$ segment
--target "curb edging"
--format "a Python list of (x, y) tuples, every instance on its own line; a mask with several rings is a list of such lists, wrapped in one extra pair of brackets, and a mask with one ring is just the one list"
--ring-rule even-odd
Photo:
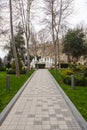
[(58, 83), (55, 79), (50, 72), (49, 73), (57, 88), (57, 90), (58, 88), (66, 102), (70, 109), (72, 113), (79, 125), (82, 129), (83, 130), (87, 130), (87, 123), (80, 113), (72, 102), (69, 98), (65, 93)]
[(19, 88), (19, 90), (16, 94), (11, 100), (8, 104), (0, 114), (0, 127), (1, 125), (10, 111), (16, 102), (17, 100), (20, 96), (30, 81), (34, 75), (35, 75), (36, 71), (34, 72), (33, 73), (29, 78), (24, 84), (21, 88), (20, 90)]

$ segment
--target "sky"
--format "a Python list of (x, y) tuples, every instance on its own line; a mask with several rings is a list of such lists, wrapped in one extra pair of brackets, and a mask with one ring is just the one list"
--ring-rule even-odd
[[(73, 14), (70, 16), (69, 21), (70, 25), (72, 28), (76, 26), (78, 24), (82, 23), (84, 26), (84, 23), (87, 27), (87, 1), (85, 0), (74, 0), (74, 7)], [(3, 58), (4, 58), (5, 54), (6, 56), (6, 50), (5, 52), (1, 46), (0, 49), (0, 57)]]
[(76, 26), (76, 25), (81, 23), (86, 24), (87, 24), (87, 1), (85, 0), (74, 0), (74, 9), (73, 13), (70, 18), (69, 21), (72, 27)]

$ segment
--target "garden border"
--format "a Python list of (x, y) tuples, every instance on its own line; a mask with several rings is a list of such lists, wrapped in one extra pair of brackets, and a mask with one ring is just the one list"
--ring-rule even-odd
[(35, 75), (36, 71), (34, 72), (33, 73), (29, 78), (24, 84), (21, 88), (11, 100), (8, 104), (0, 114), (0, 127), (1, 125), (5, 119), (6, 117), (9, 113), (12, 108), (18, 99), (19, 97), (22, 93), (30, 81), (34, 75)]
[(83, 130), (87, 130), (87, 123), (80, 113), (72, 102), (69, 98), (65, 93), (58, 83), (50, 72), (48, 70), (49, 74), (54, 82), (57, 88), (57, 90), (58, 88), (64, 98), (71, 111), (78, 123), (82, 129)]

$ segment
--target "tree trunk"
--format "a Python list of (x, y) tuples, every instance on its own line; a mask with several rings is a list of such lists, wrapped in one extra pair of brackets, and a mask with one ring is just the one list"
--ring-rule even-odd
[(27, 62), (28, 64), (27, 69), (27, 73), (30, 69), (30, 60), (29, 47), (29, 42), (28, 38), (26, 38), (27, 40)]
[(30, 1), (28, 0), (27, 3), (27, 19), (26, 32), (27, 46), (27, 58), (28, 62), (27, 71), (31, 70), (30, 69), (30, 59), (29, 48), (30, 34)]
[(56, 41), (54, 44), (54, 50), (55, 62), (54, 61), (55, 65), (55, 71), (57, 71), (57, 54), (56, 45)]
[(57, 41), (58, 47), (58, 60), (59, 70), (61, 68), (60, 57), (60, 48), (59, 41), (59, 37)]
[(55, 67), (55, 71), (57, 71), (57, 55), (56, 44), (54, 32), (54, 25), (55, 21), (54, 10), (53, 12), (54, 6), (53, 8), (54, 4), (52, 0), (52, 13), (51, 11), (52, 15), (52, 40), (54, 47), (54, 58), (55, 62), (54, 60)]
[(10, 12), (10, 22), (11, 34), (12, 46), (13, 54), (15, 62), (16, 76), (20, 76), (20, 74), (19, 67), (17, 54), (15, 44), (13, 32), (13, 25), (12, 12), (12, 2), (13, 1), (9, 0), (9, 4)]
[(60, 57), (60, 51), (59, 38), (60, 27), (62, 15), (62, 0), (61, 0), (60, 7), (59, 19), (58, 24), (57, 37), (58, 50), (58, 58), (59, 70), (61, 68)]
[(70, 54), (67, 54), (67, 57), (68, 63), (72, 63), (71, 62)]

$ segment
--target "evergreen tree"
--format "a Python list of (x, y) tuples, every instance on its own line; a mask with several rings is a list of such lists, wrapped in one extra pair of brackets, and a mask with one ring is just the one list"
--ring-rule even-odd
[[(19, 69), (23, 68), (22, 67), (22, 62), (24, 62), (24, 56), (26, 52), (25, 43), (24, 37), (23, 34), (23, 32), (24, 34), (23, 29), (20, 24), (19, 24), (17, 28), (16, 33), (14, 36), (14, 40), (17, 54), (19, 65)], [(11, 39), (10, 42), (9, 46), (7, 45), (4, 47), (9, 50), (7, 57), (8, 62), (11, 63), (12, 59), (14, 59), (12, 48), (12, 44), (11, 41), (12, 43)], [(13, 64), (14, 64), (14, 63), (13, 62)]]
[(72, 61), (73, 61), (77, 62), (81, 56), (85, 54), (86, 50), (86, 47), (84, 43), (85, 42), (84, 38), (85, 36), (82, 30), (83, 29), (72, 29), (74, 30), (69, 30), (63, 39), (63, 51), (68, 57), (69, 63), (71, 60), (70, 59), (72, 56)]
[(23, 33), (23, 29), (20, 24), (19, 24), (17, 28), (17, 33), (14, 38), (15, 42), (15, 44), (17, 52), (18, 57), (23, 61), (24, 61), (24, 56), (26, 52), (25, 43), (25, 41), (23, 35), (24, 31)]

